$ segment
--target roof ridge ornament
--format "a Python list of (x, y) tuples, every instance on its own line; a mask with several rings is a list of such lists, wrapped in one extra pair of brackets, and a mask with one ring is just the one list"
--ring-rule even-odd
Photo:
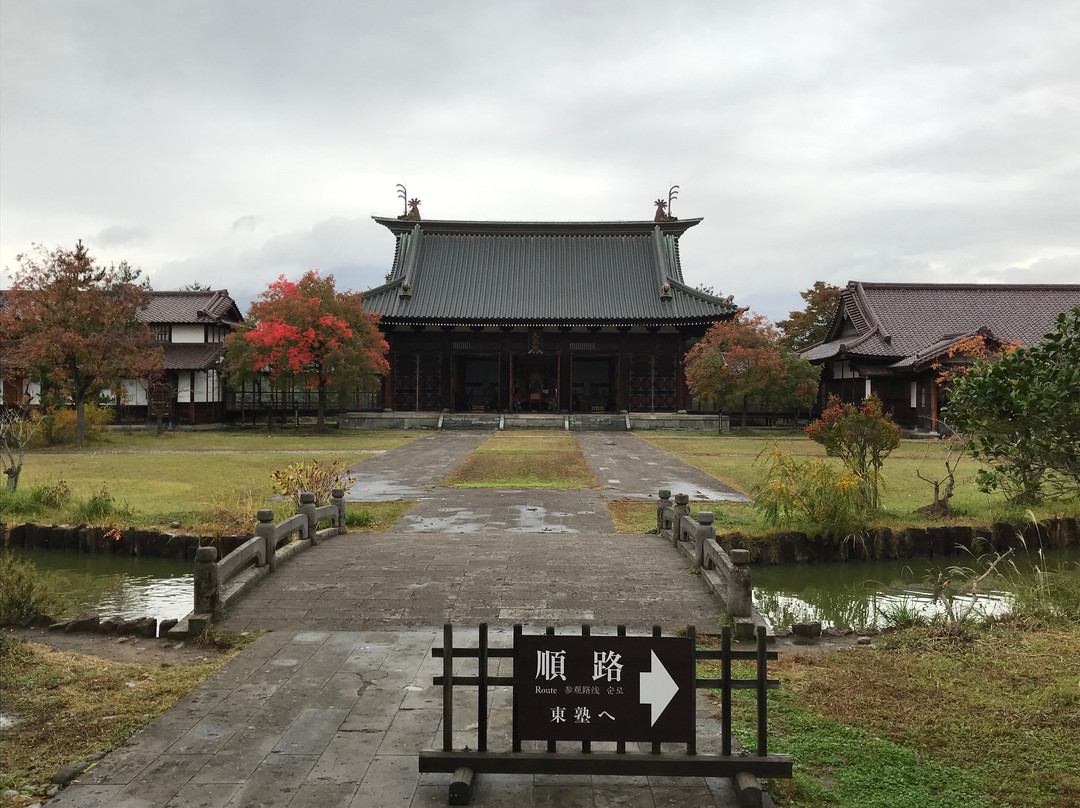
[(657, 209), (654, 218), (654, 222), (660, 222), (677, 221), (677, 217), (671, 216), (671, 209), (674, 199), (678, 197), (679, 185), (674, 185), (669, 188), (667, 201), (661, 198), (654, 203)]
[(404, 213), (396, 218), (400, 220), (413, 221), (420, 221), (421, 217), (419, 211), (419, 206), (422, 202), (416, 197), (409, 200), (405, 184), (397, 183), (397, 196), (403, 201), (404, 207)]

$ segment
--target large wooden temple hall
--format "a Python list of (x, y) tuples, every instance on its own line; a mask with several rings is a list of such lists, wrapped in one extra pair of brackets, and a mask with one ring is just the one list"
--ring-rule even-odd
[(684, 284), (678, 240), (702, 219), (616, 222), (512, 222), (420, 220), (414, 206), (412, 217), (372, 217), (394, 235), (396, 244), (392, 269), (385, 284), (364, 293), (364, 308), (378, 315), (389, 346), (390, 373), (382, 380), (382, 405), (395, 411), (509, 412), (671, 412), (694, 409), (683, 375), (683, 357), (692, 341), (702, 336), (712, 322), (733, 318), (737, 306)]

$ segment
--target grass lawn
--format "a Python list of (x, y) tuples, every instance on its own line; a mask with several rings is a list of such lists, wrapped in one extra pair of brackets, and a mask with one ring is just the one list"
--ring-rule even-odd
[(505, 432), (496, 434), (487, 440), (459, 466), (442, 480), (439, 485), (457, 487), (504, 487), (580, 489), (598, 487), (573, 437), (563, 432)]
[(174, 520), (191, 532), (212, 532), (217, 522), (231, 523), (234, 512), (241, 512), (243, 522), (254, 520), (254, 511), (267, 505), (267, 498), (272, 495), (271, 473), (300, 460), (344, 461), (351, 465), (376, 456), (367, 452), (388, 450), (417, 439), (418, 434), (395, 432), (342, 433), (329, 436), (304, 436), (241, 432), (171, 432), (158, 436), (151, 432), (109, 433), (77, 450), (72, 447), (27, 453), (20, 481), (19, 494), (41, 485), (53, 485), (63, 480), (70, 490), (72, 503), (107, 491), (114, 501), (115, 512), (97, 520), (59, 508), (25, 515), (6, 507), (9, 519), (48, 522), (88, 522), (111, 526), (168, 527)]
[[(951, 520), (927, 517), (915, 512), (919, 507), (930, 504), (933, 498), (933, 487), (916, 476), (917, 471), (930, 478), (941, 478), (945, 475), (944, 458), (953, 445), (945, 441), (903, 440), (887, 459), (883, 468), (882, 513), (877, 523), (894, 527), (949, 523), (980, 525), (999, 520), (1019, 521), (1024, 519), (1024, 510), (1008, 506), (1001, 494), (988, 495), (979, 491), (973, 480), (981, 464), (969, 456), (964, 458), (957, 469), (955, 495), (951, 503), (958, 516)], [(636, 434), (656, 447), (667, 451), (737, 490), (748, 493), (764, 474), (760, 459), (775, 447), (795, 457), (826, 456), (823, 447), (806, 437), (764, 435), (760, 437), (732, 436), (689, 436), (649, 433)], [(1065, 512), (1074, 514), (1080, 512), (1080, 501), (1050, 502), (1032, 509), (1036, 517), (1051, 517)], [(729, 511), (733, 505), (709, 505), (716, 512)], [(754, 516), (757, 532), (770, 529)]]
[(45, 783), (63, 766), (118, 747), (135, 732), (196, 687), (239, 651), (241, 646), (234, 647), (229, 653), (188, 664), (124, 663), (51, 648), (35, 643), (20, 643), (5, 637), (0, 662), (0, 691), (5, 713), (18, 716), (19, 723), (0, 732), (0, 757), (3, 761), (0, 788), (18, 788), (28, 783)]
[[(869, 808), (988, 808), (1001, 805), (1047, 808), (1080, 804), (1080, 628), (1072, 623), (1031, 631), (1014, 621), (980, 627), (963, 639), (945, 639), (926, 629), (911, 629), (880, 639), (875, 647), (855, 647), (830, 655), (789, 655), (770, 665), (770, 673), (781, 679), (781, 690), (769, 692), (770, 751), (792, 754), (795, 765), (794, 780), (772, 780), (768, 788), (779, 806), (865, 806)], [(746, 709), (734, 711), (737, 724), (742, 719), (740, 737), (751, 750), (755, 742), (750, 693), (735, 693)]]
[(54, 452), (76, 452), (86, 453), (116, 451), (143, 453), (163, 451), (199, 451), (282, 452), (369, 450), (389, 450), (408, 443), (421, 437), (420, 433), (404, 431), (337, 431), (320, 435), (310, 431), (224, 430), (163, 432), (160, 436), (150, 429), (137, 431), (107, 431), (96, 436), (81, 448), (70, 445), (38, 450), (43, 453)]
[[(616, 533), (625, 534), (640, 534), (653, 532), (656, 527), (656, 508), (655, 501), (628, 500), (608, 501), (607, 507), (616, 528)], [(760, 524), (752, 505), (747, 503), (690, 502), (691, 514), (696, 515), (698, 511), (710, 511), (714, 513), (714, 527), (718, 532), (735, 531), (760, 530)]]

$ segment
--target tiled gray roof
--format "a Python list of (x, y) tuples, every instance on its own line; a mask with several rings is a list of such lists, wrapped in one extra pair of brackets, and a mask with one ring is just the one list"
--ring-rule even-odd
[(240, 322), (241, 316), (235, 301), (229, 296), (227, 289), (215, 291), (155, 291), (149, 293), (150, 299), (148, 306), (139, 312), (140, 319), (152, 323), (191, 324), (215, 323), (234, 324)]
[[(983, 329), (1004, 342), (1020, 341), (1024, 346), (1037, 342), (1050, 330), (1057, 315), (1080, 304), (1080, 285), (896, 284), (849, 282), (843, 294), (839, 310), (826, 341), (802, 353), (810, 361), (819, 361), (839, 355), (877, 359), (894, 363), (896, 367), (915, 366), (938, 355), (957, 339)], [(840, 336), (845, 312), (859, 330), (859, 335)]]
[(203, 370), (213, 367), (224, 354), (224, 345), (220, 343), (164, 343), (164, 370)]
[[(665, 223), (637, 222), (550, 223), (415, 221), (375, 218), (394, 232), (398, 242), (390, 282), (364, 293), (364, 307), (390, 321), (422, 323), (477, 322), (669, 322), (725, 320), (736, 312), (735, 305), (684, 285), (678, 253), (678, 237), (701, 219)], [(666, 283), (669, 294), (660, 293)]]

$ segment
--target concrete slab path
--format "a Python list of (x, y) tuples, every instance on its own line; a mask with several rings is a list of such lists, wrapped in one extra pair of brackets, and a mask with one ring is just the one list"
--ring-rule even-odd
[(458, 624), (534, 622), (560, 624), (591, 623), (646, 628), (656, 623), (670, 631), (693, 623), (703, 632), (715, 632), (719, 624), (718, 607), (684, 558), (655, 535), (622, 535), (591, 533), (443, 533), (415, 534), (397, 531), (378, 534), (351, 534), (335, 537), (296, 556), (241, 600), (231, 606), (220, 626), (227, 630), (350, 630), (386, 627), (438, 626), (446, 622)]
[[(136, 808), (163, 807), (414, 808), (447, 804), (450, 774), (419, 774), (417, 750), (437, 747), (442, 737), (441, 689), (430, 684), (443, 663), (430, 655), (432, 645), (441, 644), (441, 632), (434, 630), (346, 632), (272, 632), (264, 635), (204, 684), (117, 749), (50, 802), (53, 808)], [(472, 804), (478, 808), (656, 808), (663, 806), (733, 808), (739, 804), (730, 780), (713, 778), (481, 775)], [(502, 687), (491, 690), (489, 748), (510, 748), (511, 689)], [(476, 745), (474, 699), (462, 692), (454, 700), (461, 732), (455, 734), (455, 746)], [(718, 751), (718, 742), (706, 731), (699, 740), (699, 752)], [(712, 705), (699, 698), (699, 725), (711, 723)], [(491, 634), (491, 647), (509, 647), (512, 639), (505, 631)], [(455, 634), (455, 644), (476, 644), (475, 630)], [(509, 676), (511, 660), (498, 660), (491, 673)]]
[(687, 493), (693, 501), (728, 502), (749, 502), (749, 497), (721, 483), (709, 475), (634, 435), (623, 432), (582, 432), (574, 434), (588, 465), (607, 498), (632, 499), (655, 499), (659, 490), (667, 489), (674, 493)]
[[(622, 623), (637, 634), (658, 623), (669, 633), (693, 623), (702, 632), (717, 631), (720, 617), (716, 605), (682, 555), (654, 535), (615, 535), (603, 499), (653, 497), (663, 487), (722, 502), (733, 494), (717, 482), (628, 434), (574, 433), (603, 489), (587, 491), (441, 489), (435, 485), (489, 436), (488, 432), (434, 433), (355, 466), (351, 500), (419, 500), (413, 511), (388, 533), (340, 535), (297, 555), (230, 609), (220, 626), (227, 630), (270, 630), (212, 677), (50, 802), (56, 808), (176, 806), (342, 806), (368, 808), (446, 805), (449, 775), (419, 775), (416, 754), (441, 738), (441, 691), (430, 684), (441, 663), (429, 654), (441, 624), (452, 621), (475, 644), (475, 625), (485, 621), (496, 627), (491, 644), (509, 646), (511, 625), (523, 622), (529, 632), (551, 624), (575, 631), (586, 621), (600, 633)], [(700, 778), (483, 776), (473, 805), (483, 807), (721, 806), (739, 805), (730, 781)], [(509, 746), (510, 689), (493, 689), (490, 720)], [(713, 708), (699, 696), (699, 750), (719, 733)], [(467, 745), (470, 721), (456, 742)], [(511, 661), (500, 660), (505, 675)]]

